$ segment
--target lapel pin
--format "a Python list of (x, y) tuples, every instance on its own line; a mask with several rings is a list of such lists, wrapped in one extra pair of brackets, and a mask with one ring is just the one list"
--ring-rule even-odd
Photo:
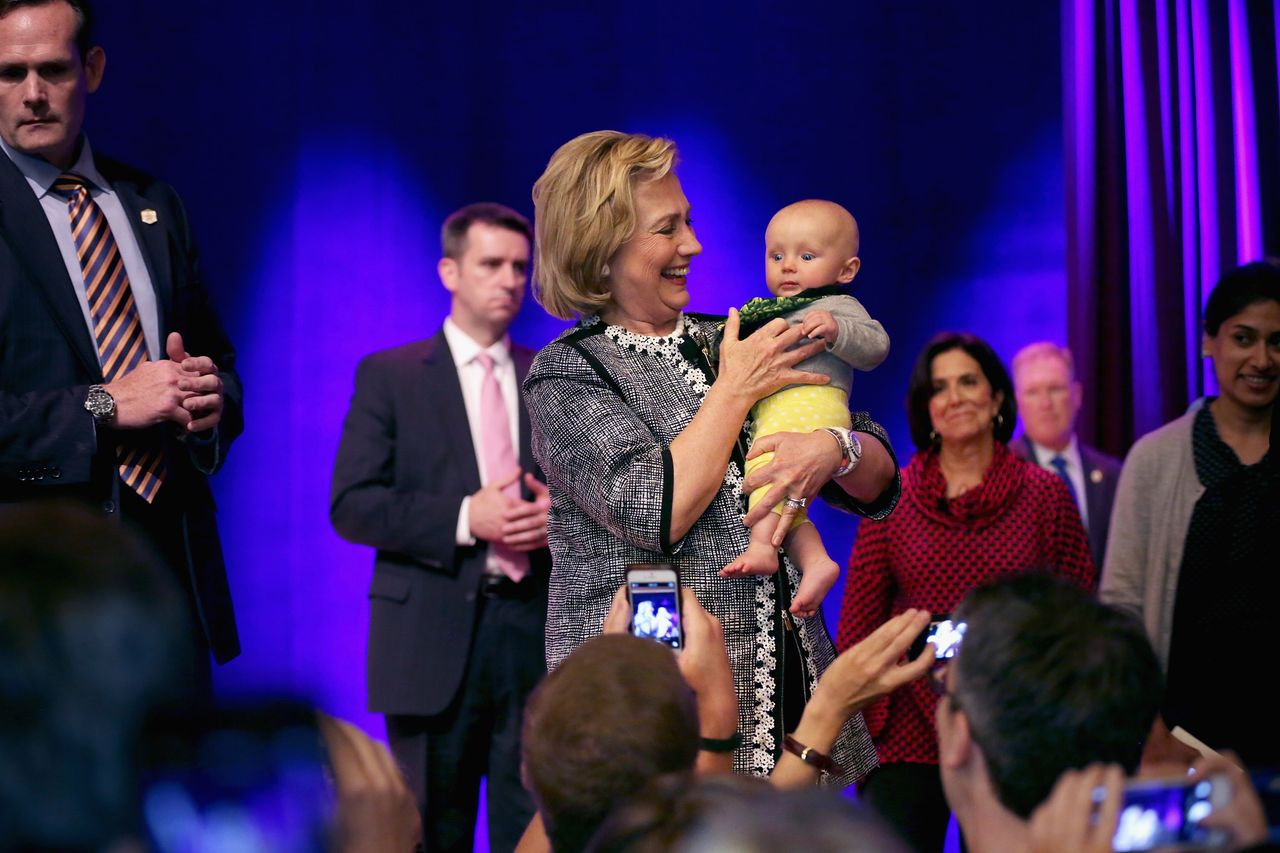
[(157, 222), (158, 218), (155, 210), (150, 208), (141, 210), (140, 217), (141, 221), (145, 224), (151, 225)]
[(1101, 483), (1103, 480), (1103, 472), (1099, 469), (1093, 469), (1090, 473), (1090, 479), (1092, 483), (1097, 484)]

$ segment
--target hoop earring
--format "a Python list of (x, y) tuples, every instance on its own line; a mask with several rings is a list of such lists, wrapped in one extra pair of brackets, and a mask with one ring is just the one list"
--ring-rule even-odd
[(601, 278), (607, 278), (610, 276), (611, 272), (610, 268), (608, 264), (603, 264), (601, 271)]

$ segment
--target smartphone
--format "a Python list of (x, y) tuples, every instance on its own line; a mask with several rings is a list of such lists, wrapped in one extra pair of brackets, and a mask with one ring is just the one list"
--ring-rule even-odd
[(946, 660), (954, 657), (960, 645), (967, 627), (967, 623), (954, 621), (948, 616), (943, 615), (933, 620), (915, 639), (909, 652), (909, 659), (914, 660), (924, 651), (927, 644), (933, 644), (936, 660)]
[(142, 746), (143, 769), (141, 807), (144, 827), (152, 850), (212, 853), (277, 850), (281, 853), (320, 853), (330, 848), (334, 798), (327, 778), (327, 758), (313, 710), (302, 703), (273, 703), (151, 719)]
[[(1223, 831), (1200, 826), (1201, 821), (1215, 810), (1225, 805), (1231, 799), (1231, 783), (1224, 775), (1202, 779), (1138, 780), (1126, 785), (1117, 827), (1112, 842), (1113, 851), (1133, 851), (1199, 849), (1224, 844), (1227, 839)], [(1099, 803), (1105, 798), (1105, 789), (1097, 788), (1094, 792), (1094, 800)]]
[(682, 615), (680, 607), (680, 589), (678, 572), (675, 566), (668, 564), (632, 564), (626, 568), (626, 584), (632, 612), (631, 633), (635, 636), (655, 640), (679, 651), (683, 649)]

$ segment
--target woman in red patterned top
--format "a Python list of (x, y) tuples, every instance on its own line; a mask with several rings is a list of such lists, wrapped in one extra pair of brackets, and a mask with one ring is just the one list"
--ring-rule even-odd
[[(1062, 479), (1018, 458), (1007, 447), (1016, 419), (1015, 395), (1008, 373), (988, 344), (969, 333), (944, 333), (934, 338), (919, 356), (908, 388), (908, 421), (918, 452), (902, 472), (903, 492), (899, 507), (886, 519), (861, 523), (849, 567), (838, 634), (840, 649), (854, 645), (892, 615), (913, 607), (948, 614), (971, 588), (1010, 573), (1038, 569), (1054, 570), (1092, 591), (1097, 579), (1079, 514)], [(860, 792), (918, 851), (941, 852), (950, 813), (942, 793), (934, 718), (936, 697), (926, 679), (906, 686), (863, 712), (878, 748), (881, 766), (867, 777)]]

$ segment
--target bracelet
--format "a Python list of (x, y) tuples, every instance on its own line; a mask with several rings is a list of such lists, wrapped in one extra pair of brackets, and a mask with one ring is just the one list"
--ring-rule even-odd
[(829, 774), (836, 776), (843, 776), (844, 770), (829, 756), (799, 742), (792, 735), (786, 735), (784, 742), (784, 748), (798, 757), (801, 761)]
[(743, 739), (740, 731), (734, 731), (730, 737), (720, 739), (704, 737), (700, 738), (700, 750), (708, 752), (721, 754), (730, 753), (741, 746)]
[(836, 478), (841, 477), (851, 472), (859, 463), (862, 455), (862, 451), (860, 442), (849, 429), (825, 427), (824, 431), (828, 432), (836, 441), (841, 454), (841, 465), (832, 476)]

